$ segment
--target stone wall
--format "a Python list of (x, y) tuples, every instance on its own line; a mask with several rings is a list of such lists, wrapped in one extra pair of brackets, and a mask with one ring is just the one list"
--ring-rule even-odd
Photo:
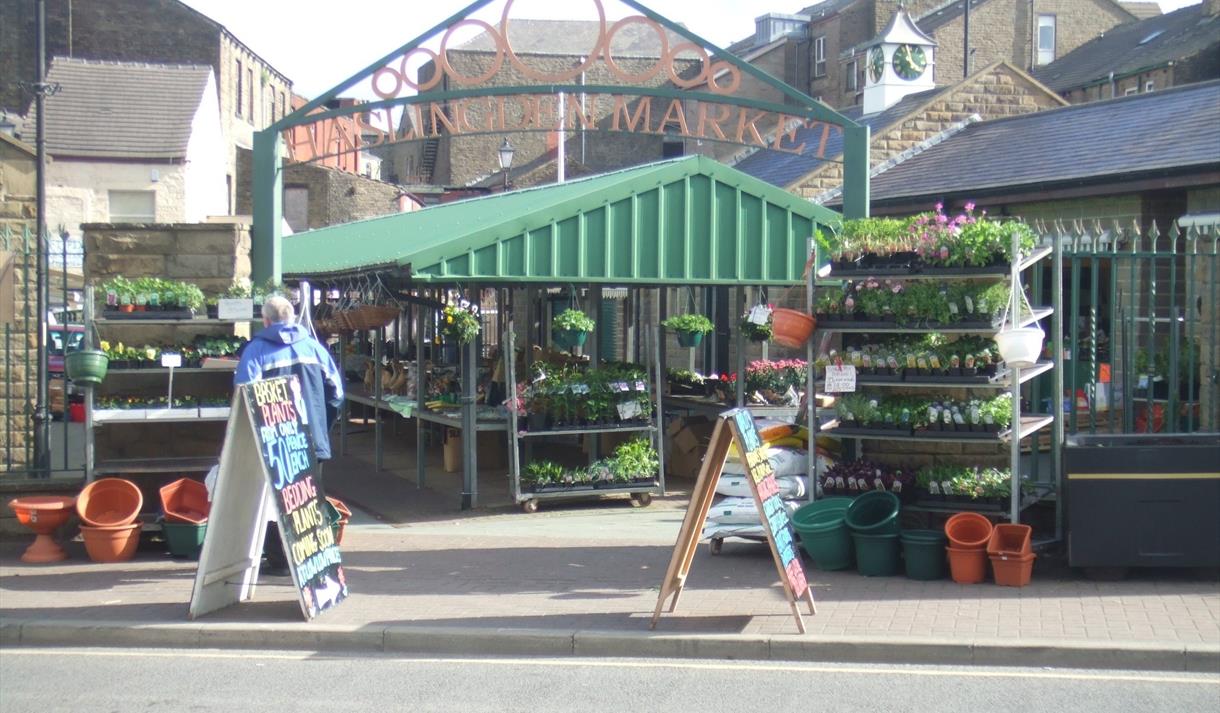
[[(404, 190), (395, 185), (313, 163), (284, 163), (283, 184), (285, 189), (302, 188), (307, 190), (308, 229), (313, 229), (400, 212), (403, 208), (400, 199)], [(237, 196), (236, 213), (249, 216), (252, 212), (252, 151), (239, 149), (237, 167)]]
[[(1026, 114), (1063, 105), (1064, 101), (1006, 62), (1001, 62), (974, 75), (964, 82), (935, 98), (926, 106), (913, 112), (900, 122), (874, 134), (871, 142), (870, 165), (875, 166), (932, 137), (976, 113), (986, 120)], [(842, 186), (842, 164), (827, 162), (813, 172), (787, 188), (807, 198), (815, 198), (825, 191)]]
[[(32, 235), (35, 225), (35, 161), (31, 148), (0, 136), (0, 257), (7, 265), (0, 263), (0, 270), (8, 269), (7, 277), (1, 277), (0, 303), (0, 364), (6, 365), (7, 373), (0, 374), (0, 473), (22, 470), (29, 462), (27, 448), (32, 447), (31, 422), (26, 411), (32, 408), (34, 382), (31, 370), (36, 369), (36, 335), (32, 328), (27, 331), (26, 313), (35, 316), (33, 281), (35, 256), (26, 246), (26, 235)], [(36, 329), (36, 321), (28, 325)]]

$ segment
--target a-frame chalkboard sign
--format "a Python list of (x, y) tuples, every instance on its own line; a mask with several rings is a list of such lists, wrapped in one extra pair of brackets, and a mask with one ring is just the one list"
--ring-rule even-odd
[(299, 380), (295, 375), (252, 382), (238, 387), (233, 399), (213, 495), (213, 502), (188, 613), (191, 619), (253, 597), (267, 522), (264, 513), (270, 498), (303, 614), (307, 620), (340, 603), (348, 593), (340, 552), (324, 513), (325, 497), (317, 477), (318, 468)]
[(666, 600), (672, 596), (669, 612), (674, 611), (686, 582), (704, 523), (714, 498), (715, 489), (732, 442), (736, 442), (738, 452), (749, 476), (748, 481), (783, 586), (800, 634), (806, 631), (798, 605), (799, 600), (807, 601), (810, 615), (817, 613), (813, 598), (805, 576), (786, 510), (783, 505), (765, 447), (758, 434), (751, 414), (747, 409), (737, 408), (720, 414), (716, 424), (693, 491), (658, 598), (650, 626), (655, 628)]

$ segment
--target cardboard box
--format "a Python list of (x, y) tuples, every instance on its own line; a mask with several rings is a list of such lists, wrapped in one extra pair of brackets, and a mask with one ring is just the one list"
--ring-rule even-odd
[(668, 454), (666, 462), (667, 476), (693, 479), (697, 476), (714, 428), (714, 422), (704, 417), (693, 417), (689, 419), (675, 419), (667, 429), (668, 439)]
[[(476, 447), (477, 466), (480, 470), (499, 469), (505, 468), (507, 464), (507, 451), (506, 434), (498, 432), (478, 432)], [(443, 451), (444, 471), (451, 473), (461, 470), (463, 465), (463, 437), (459, 431), (452, 429), (447, 429)]]

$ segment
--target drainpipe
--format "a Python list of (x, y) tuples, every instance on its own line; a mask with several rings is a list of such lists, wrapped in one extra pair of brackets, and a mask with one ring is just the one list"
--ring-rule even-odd
[(1110, 98), (1116, 98), (1116, 86), (1115, 75), (1114, 71), (1110, 71), (1108, 76), (1111, 94), (1110, 93)]
[(964, 13), (963, 18), (963, 79), (970, 76), (970, 0), (963, 0)]
[[(587, 163), (586, 154), (586, 141), (587, 133), (583, 128), (584, 117), (587, 116), (587, 95), (582, 91), (580, 98), (580, 106), (582, 117), (581, 119), (582, 125), (580, 133), (580, 139), (581, 151), (580, 158), (582, 166)], [(580, 83), (583, 89), (586, 83), (586, 73), (582, 70), (580, 77)], [(583, 56), (580, 61), (582, 65), (586, 62), (587, 58)]]

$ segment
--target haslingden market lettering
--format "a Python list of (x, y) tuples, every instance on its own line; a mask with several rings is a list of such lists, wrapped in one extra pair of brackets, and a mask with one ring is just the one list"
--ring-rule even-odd
[[(342, 122), (315, 122), (293, 140), (291, 131), (284, 134), (290, 158), (295, 161), (308, 161), (329, 155), (389, 144), (431, 138), (516, 131), (603, 130), (630, 134), (677, 135), (687, 139), (719, 141), (824, 159), (832, 134), (843, 132), (840, 126), (821, 121), (727, 104), (696, 102), (689, 108), (683, 100), (644, 96), (589, 93), (585, 102), (567, 100), (561, 123), (559, 96), (549, 94), (472, 97), (444, 102), (430, 102), (404, 106), (403, 111), (410, 113), (411, 121), (393, 121), (390, 109), (376, 109), (356, 115), (356, 131), (349, 130)], [(812, 140), (797, 142), (797, 133), (801, 128), (815, 130)], [(380, 127), (396, 125), (400, 128), (388, 130)]]

